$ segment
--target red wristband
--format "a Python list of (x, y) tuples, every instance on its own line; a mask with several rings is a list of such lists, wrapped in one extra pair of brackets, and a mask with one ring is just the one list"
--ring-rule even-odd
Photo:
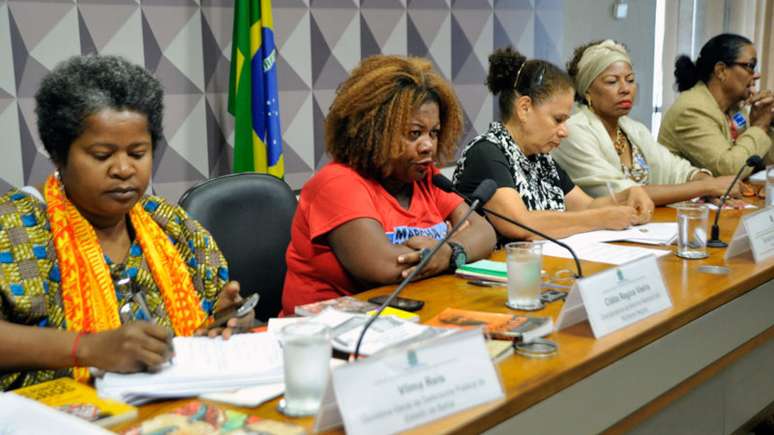
[(77, 351), (79, 347), (80, 341), (83, 336), (90, 333), (85, 331), (80, 331), (77, 335), (73, 343), (71, 350), (71, 356), (73, 364), (73, 367), (79, 367), (80, 365), (77, 356)]

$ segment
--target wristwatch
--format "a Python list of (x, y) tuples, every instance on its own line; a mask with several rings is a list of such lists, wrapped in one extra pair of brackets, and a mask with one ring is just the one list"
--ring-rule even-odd
[(457, 242), (451, 241), (446, 241), (452, 250), (449, 267), (450, 271), (453, 272), (459, 267), (460, 267), (467, 263), (467, 255), (463, 246)]

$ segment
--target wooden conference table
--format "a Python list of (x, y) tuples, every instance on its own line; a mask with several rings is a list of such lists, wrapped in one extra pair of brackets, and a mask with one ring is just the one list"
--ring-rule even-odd
[[(498, 364), (506, 396), (504, 400), (480, 406), (416, 428), (415, 433), (535, 433), (662, 432), (665, 427), (672, 433), (727, 433), (734, 430), (774, 401), (774, 259), (756, 266), (749, 252), (726, 262), (723, 257), (725, 250), (709, 248), (710, 258), (703, 260), (684, 260), (670, 254), (658, 260), (673, 302), (673, 307), (598, 340), (594, 338), (587, 321), (550, 335), (559, 346), (558, 355), (549, 359), (529, 359), (514, 354)], [(427, 301), (419, 314), (425, 322), (447, 307), (508, 313), (506, 288), (486, 288), (474, 286), (455, 276), (445, 275), (414, 283), (405, 289), (403, 296)], [(243, 412), (302, 425), (311, 431), (313, 418), (289, 419), (276, 412), (277, 399), (253, 409), (229, 407)], [(138, 418), (113, 429), (123, 429), (162, 412), (167, 412), (181, 405), (184, 400), (155, 403), (141, 407)], [(743, 211), (724, 210), (720, 222), (722, 240), (729, 242)], [(544, 267), (549, 273), (573, 267), (572, 261), (553, 257), (544, 257)], [(702, 264), (729, 266), (730, 274), (712, 275), (696, 270)], [(675, 210), (670, 208), (658, 208), (653, 221), (674, 222)], [(612, 266), (606, 264), (582, 262), (586, 277)], [(558, 316), (562, 302), (554, 302), (535, 315)], [(358, 295), (363, 299), (390, 292), (393, 287), (384, 287)], [(492, 259), (504, 260), (504, 252), (496, 251)]]

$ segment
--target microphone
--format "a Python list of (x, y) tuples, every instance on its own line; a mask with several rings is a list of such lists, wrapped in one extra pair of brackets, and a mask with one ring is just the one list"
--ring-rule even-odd
[(425, 255), (414, 269), (385, 300), (380, 306), (376, 312), (366, 323), (358, 338), (354, 354), (354, 359), (357, 360), (362, 342), (365, 334), (367, 330), (381, 314), (386, 308), (418, 273), (423, 270), (429, 261), (437, 252), (459, 229), (480, 204), (486, 203), (494, 194), (497, 187), (496, 183), (490, 179), (484, 179), (471, 195), (471, 199), (470, 208), (464, 216), (431, 250), (429, 254)]
[(752, 155), (746, 160), (745, 165), (741, 167), (725, 193), (721, 198), (721, 202), (716, 213), (715, 219), (711, 231), (711, 238), (707, 242), (707, 246), (715, 248), (724, 248), (729, 246), (719, 238), (719, 230), (718, 221), (723, 207), (731, 190), (738, 180), (746, 167), (750, 167), (757, 168), (762, 166), (763, 162), (761, 157), (757, 155)]
[[(573, 249), (568, 245), (526, 225), (520, 223), (499, 213), (493, 211), (485, 207), (481, 206), (480, 209), (486, 213), (501, 219), (518, 227), (537, 235), (562, 247), (570, 253), (575, 263), (577, 271), (576, 278), (583, 278), (582, 270), (579, 259)], [(471, 200), (454, 188), (452, 182), (442, 174), (437, 174), (432, 177), (433, 184), (447, 192), (452, 192), (462, 197), (467, 201)]]

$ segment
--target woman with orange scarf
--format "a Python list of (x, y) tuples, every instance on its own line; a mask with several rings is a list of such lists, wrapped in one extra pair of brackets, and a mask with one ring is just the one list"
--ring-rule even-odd
[[(238, 283), (228, 281), (227, 264), (208, 232), (176, 206), (157, 197), (144, 195), (152, 173), (152, 153), (162, 134), (163, 93), (159, 82), (143, 69), (117, 57), (86, 56), (72, 58), (55, 68), (43, 81), (36, 97), (39, 135), (57, 170), (42, 186), (14, 189), (0, 198), (0, 384), (4, 391), (63, 376), (72, 376), (85, 382), (89, 376), (88, 367), (117, 372), (133, 372), (158, 367), (171, 357), (170, 336), (208, 332), (202, 328), (216, 305), (220, 310), (240, 302)], [(211, 335), (222, 332), (227, 336), (231, 331), (210, 331)]]

